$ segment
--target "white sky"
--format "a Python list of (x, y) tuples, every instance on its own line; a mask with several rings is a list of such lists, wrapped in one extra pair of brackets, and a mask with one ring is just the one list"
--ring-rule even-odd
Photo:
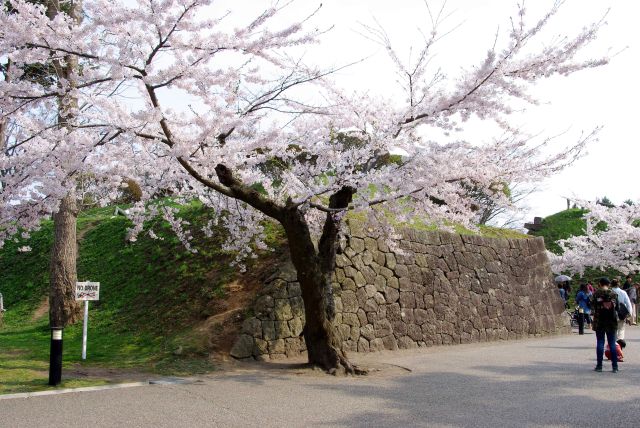
[[(567, 131), (554, 148), (559, 149), (575, 142), (580, 133), (601, 125), (600, 142), (590, 145), (587, 155), (561, 174), (540, 184), (541, 191), (529, 197), (527, 217), (548, 215), (566, 208), (565, 195), (591, 200), (606, 195), (615, 203), (640, 198), (640, 189), (636, 186), (640, 173), (636, 167), (639, 160), (635, 124), (639, 121), (640, 81), (637, 76), (640, 68), (640, 26), (636, 23), (640, 15), (640, 0), (568, 0), (554, 20), (548, 35), (575, 34), (582, 26), (599, 19), (611, 8), (599, 37), (587, 50), (594, 56), (622, 51), (605, 67), (551, 80), (537, 86), (534, 93), (545, 105), (531, 108), (516, 121), (530, 132), (554, 135)], [(309, 49), (304, 60), (309, 62), (340, 65), (361, 58), (368, 58), (362, 63), (340, 72), (336, 77), (339, 83), (348, 87), (392, 94), (395, 89), (390, 64), (383, 49), (363, 37), (361, 23), (372, 25), (376, 19), (406, 56), (410, 45), (420, 48), (418, 27), (429, 29), (429, 20), (423, 0), (323, 0), (323, 6), (313, 22), (321, 27), (333, 26), (320, 45)], [(445, 9), (452, 13), (441, 29), (448, 30), (462, 24), (436, 47), (434, 62), (454, 77), (460, 67), (478, 63), (493, 43), (497, 31), (504, 33), (509, 29), (509, 16), (515, 15), (516, 0), (449, 0)], [(530, 22), (534, 22), (553, 2), (546, 0), (529, 0), (526, 4)], [(320, 3), (307, 0), (296, 4), (288, 12), (289, 16), (299, 17), (314, 9)], [(258, 0), (242, 1), (245, 11), (258, 10), (264, 3)], [(443, 1), (429, 1), (433, 10), (438, 10)], [(239, 3), (230, 1), (228, 7), (236, 14)]]

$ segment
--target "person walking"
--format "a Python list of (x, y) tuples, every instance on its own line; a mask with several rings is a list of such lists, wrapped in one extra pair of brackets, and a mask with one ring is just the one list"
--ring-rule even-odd
[(638, 308), (640, 301), (640, 284), (636, 283), (634, 283), (633, 288), (634, 288), (636, 297), (635, 304), (633, 304), (635, 317), (634, 316), (633, 323), (635, 325), (637, 325), (638, 313)]
[(588, 325), (591, 323), (590, 314), (591, 313), (590, 306), (590, 298), (591, 296), (588, 291), (587, 285), (583, 283), (580, 285), (578, 293), (576, 295), (576, 304), (578, 305), (579, 309), (583, 315), (584, 319)]
[(563, 284), (563, 288), (565, 291), (565, 306), (568, 310), (569, 306), (569, 301), (571, 294), (571, 286), (569, 281), (565, 281)]
[(559, 293), (562, 299), (564, 304), (565, 304), (565, 309), (567, 306), (567, 301), (568, 297), (563, 285), (563, 284), (560, 283), (557, 285)]
[[(626, 292), (619, 287), (619, 282), (614, 279), (611, 283), (611, 288), (617, 295), (619, 304), (624, 305), (628, 311), (629, 314), (631, 314), (631, 303), (629, 297)], [(625, 340), (625, 331), (626, 319), (619, 319), (618, 322), (618, 326), (616, 336), (617, 339)]]
[(611, 356), (612, 366), (612, 373), (618, 373), (618, 364), (616, 346), (617, 317), (615, 312), (615, 308), (618, 301), (618, 294), (609, 288), (610, 282), (609, 278), (604, 277), (599, 280), (599, 288), (593, 295), (591, 301), (591, 305), (593, 309), (593, 315), (592, 328), (596, 334), (596, 350), (597, 364), (594, 370), (601, 373), (604, 353), (605, 336), (607, 341)]
[[(637, 289), (636, 285), (629, 282), (628, 287), (623, 289), (627, 294), (629, 298), (631, 305), (630, 322), (633, 326), (637, 324)], [(626, 278), (630, 281), (630, 276)], [(625, 287), (627, 284), (625, 281)]]

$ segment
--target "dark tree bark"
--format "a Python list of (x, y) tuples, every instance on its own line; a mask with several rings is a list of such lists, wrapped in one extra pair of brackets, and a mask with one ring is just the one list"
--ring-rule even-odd
[[(55, 327), (65, 327), (76, 322), (80, 318), (81, 312), (81, 307), (75, 299), (75, 287), (77, 279), (77, 242), (76, 229), (78, 212), (75, 191), (75, 178), (69, 177), (74, 183), (69, 192), (62, 200), (58, 212), (53, 216), (54, 226), (54, 241), (52, 249), (50, 264), (50, 281), (49, 304), (50, 326)], [(78, 104), (74, 97), (65, 94), (58, 98), (58, 125), (62, 128), (66, 128), (72, 123)], [(66, 55), (63, 62), (57, 60), (51, 61), (58, 79), (65, 79), (68, 83), (71, 90), (74, 86), (73, 73), (78, 67), (78, 58), (72, 55)], [(75, 0), (65, 12), (78, 24), (82, 19), (82, 0)], [(62, 12), (60, 0), (46, 0), (47, 16), (52, 19)]]
[(53, 216), (54, 224), (54, 241), (52, 249), (50, 264), (50, 281), (49, 304), (50, 326), (55, 327), (64, 327), (77, 321), (81, 314), (81, 307), (75, 299), (75, 286), (77, 279), (76, 263), (77, 259), (76, 227), (77, 221), (77, 211), (75, 193), (71, 191), (61, 202), (59, 211)]
[[(288, 238), (292, 262), (297, 272), (305, 308), (305, 320), (304, 337), (306, 343), (309, 363), (318, 366), (331, 373), (335, 373), (340, 367), (350, 374), (363, 374), (367, 372), (351, 364), (346, 355), (341, 349), (343, 341), (334, 325), (335, 309), (331, 279), (335, 266), (335, 260), (341, 221), (340, 216), (344, 213), (340, 211), (328, 213), (317, 250), (313, 243), (307, 222), (300, 210), (296, 208), (287, 213), (282, 223)], [(355, 189), (348, 187), (344, 187), (330, 197), (330, 209), (346, 208), (352, 199)]]

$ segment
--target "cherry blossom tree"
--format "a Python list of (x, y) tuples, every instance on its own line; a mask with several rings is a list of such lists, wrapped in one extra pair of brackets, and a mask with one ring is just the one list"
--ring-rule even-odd
[[(149, 214), (163, 214), (189, 248), (189, 232), (172, 208), (149, 200), (160, 189), (186, 200), (198, 199), (217, 213), (231, 235), (226, 246), (246, 255), (262, 244), (262, 222), (269, 217), (282, 225), (302, 290), (306, 321), (304, 332), (310, 362), (330, 371), (358, 372), (341, 349), (341, 339), (333, 326), (334, 313), (331, 278), (345, 214), (357, 210), (389, 234), (388, 219), (410, 222), (417, 216), (444, 227), (453, 223), (472, 227), (478, 210), (469, 188), (489, 196), (499, 205), (511, 204), (501, 187), (510, 182), (536, 182), (572, 163), (595, 133), (589, 131), (560, 153), (544, 155), (547, 141), (535, 144), (508, 122), (511, 112), (536, 102), (530, 91), (536, 81), (606, 64), (607, 58), (580, 58), (579, 52), (595, 38), (601, 22), (588, 25), (576, 36), (556, 38), (539, 48), (532, 43), (561, 7), (558, 1), (545, 16), (527, 26), (525, 10), (520, 7), (508, 34), (489, 47), (485, 59), (451, 78), (430, 70), (430, 51), (439, 38), (439, 16), (431, 14), (433, 27), (414, 61), (403, 63), (383, 29), (370, 27), (369, 36), (386, 48), (398, 72), (403, 102), (369, 94), (350, 94), (331, 83), (331, 70), (301, 62), (301, 49), (313, 49), (323, 32), (312, 27), (317, 10), (291, 24), (278, 24), (289, 3), (276, 3), (242, 26), (228, 23), (230, 11), (218, 11), (213, 0), (84, 0), (85, 19), (80, 23), (62, 12), (50, 20), (43, 8), (24, 0), (8, 0), (18, 14), (0, 14), (0, 54), (19, 66), (58, 58), (66, 65), (74, 58), (79, 62), (54, 88), (18, 80), (0, 82), (0, 112), (19, 125), (15, 138), (16, 154), (2, 157), (0, 167), (12, 171), (2, 195), (2, 233), (5, 238), (21, 229), (36, 227), (44, 212), (57, 213), (72, 187), (70, 176), (87, 172), (115, 183), (132, 176), (142, 185), (144, 200), (132, 208), (132, 240)], [(457, 141), (442, 143), (429, 138), (429, 129), (457, 133), (471, 119), (493, 122), (500, 133), (484, 142)], [(75, 120), (54, 124), (44, 119), (60, 99), (74, 99), (66, 108)], [(7, 204), (17, 198), (20, 204)]]
[(563, 252), (559, 255), (550, 254), (550, 259), (554, 272), (571, 272), (583, 275), (585, 268), (595, 268), (603, 270), (607, 268), (612, 268), (622, 272), (632, 272), (640, 269), (640, 229), (639, 225), (640, 217), (640, 207), (636, 204), (625, 204), (618, 206), (607, 206), (597, 202), (576, 201), (577, 205), (587, 210), (584, 216), (586, 222), (585, 235), (575, 236), (557, 242)]
[[(57, 211), (53, 212), (54, 237), (50, 265), (49, 312), (51, 325), (63, 327), (76, 321), (80, 315), (80, 305), (75, 300), (75, 284), (77, 280), (76, 266), (77, 258), (76, 227), (78, 210), (76, 202), (75, 187), (71, 185), (66, 195), (59, 202)], [(49, 59), (32, 63), (20, 62), (16, 65), (9, 55), (1, 66), (5, 83), (10, 83), (15, 79), (21, 83), (31, 83), (47, 88), (57, 86), (62, 89), (64, 84), (72, 89), (75, 85), (72, 75), (78, 67), (78, 58), (72, 55), (59, 55), (53, 54)], [(52, 108), (49, 114), (39, 114), (38, 120), (48, 122), (50, 127), (65, 130), (74, 123), (77, 109), (77, 97), (70, 90), (60, 90), (56, 99), (56, 108)], [(54, 20), (63, 12), (68, 19), (68, 25), (78, 25), (82, 18), (82, 1), (62, 2), (55, 0), (32, 0), (28, 3), (40, 6), (49, 20)], [(10, 116), (3, 116), (0, 120), (0, 137), (3, 143), (2, 147), (8, 157), (21, 151), (22, 142), (13, 140), (7, 131)], [(19, 11), (7, 2), (5, 13), (20, 17)], [(9, 169), (2, 172), (17, 172), (18, 164), (12, 164)], [(38, 207), (38, 200), (32, 206), (39, 215), (42, 211)], [(75, 178), (72, 173), (66, 180), (70, 183), (75, 183)], [(8, 188), (4, 188), (6, 195), (12, 195)], [(20, 169), (31, 167), (23, 164)], [(19, 127), (20, 122), (13, 122)], [(21, 204), (20, 209), (24, 208), (25, 204)]]

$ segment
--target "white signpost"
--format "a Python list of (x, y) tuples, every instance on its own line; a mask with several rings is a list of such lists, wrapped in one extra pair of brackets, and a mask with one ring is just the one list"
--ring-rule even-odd
[(82, 344), (82, 359), (85, 360), (86, 358), (87, 338), (88, 316), (89, 301), (95, 301), (99, 300), (99, 296), (100, 282), (76, 282), (76, 300), (80, 300), (85, 302), (84, 307), (83, 339)]

